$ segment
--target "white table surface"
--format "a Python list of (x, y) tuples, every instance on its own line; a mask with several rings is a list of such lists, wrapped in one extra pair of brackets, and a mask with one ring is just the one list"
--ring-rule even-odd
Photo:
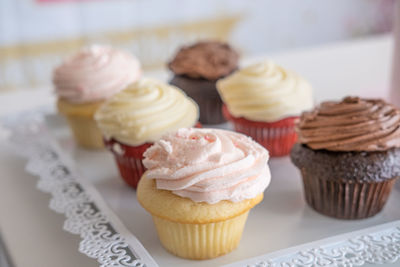
[[(48, 209), (49, 195), (40, 192), (35, 188), (36, 178), (24, 173), (24, 161), (16, 159), (14, 155), (5, 155), (0, 152), (0, 174), (13, 173), (13, 176), (1, 175), (0, 194), (0, 231), (9, 252), (11, 258), (15, 266), (97, 266), (95, 261), (78, 252), (79, 237), (67, 233), (62, 230), (64, 216), (54, 213)], [(317, 102), (326, 99), (335, 99), (348, 94), (372, 97), (387, 97), (390, 79), (392, 39), (388, 36), (381, 36), (372, 38), (347, 42), (271, 55), (267, 56), (283, 66), (297, 71), (309, 80), (315, 89), (315, 98)], [(0, 116), (20, 110), (45, 105), (49, 105), (55, 101), (49, 89), (31, 91), (23, 91), (16, 93), (9, 93), (0, 96)], [(155, 75), (161, 78), (167, 78), (166, 73), (158, 71)], [(244, 64), (261, 59), (258, 57), (246, 60)]]

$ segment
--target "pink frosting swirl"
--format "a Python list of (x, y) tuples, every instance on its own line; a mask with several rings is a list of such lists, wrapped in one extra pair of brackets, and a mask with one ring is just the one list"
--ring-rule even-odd
[(169, 190), (173, 193), (182, 197), (187, 197), (196, 202), (206, 202), (210, 204), (216, 203), (222, 200), (228, 200), (235, 202), (253, 198), (264, 191), (270, 182), (270, 172), (267, 162), (269, 157), (268, 151), (245, 135), (229, 131), (213, 129), (182, 128), (175, 133), (170, 133), (164, 136), (145, 152), (143, 163), (148, 170), (145, 175), (146, 178), (156, 180), (157, 189)]
[(110, 96), (123, 89), (130, 83), (135, 81), (141, 77), (141, 70), (139, 61), (132, 55), (126, 52), (114, 49), (110, 47), (106, 46), (93, 45), (82, 49), (77, 53), (72, 56), (54, 70), (53, 75), (53, 82), (57, 95), (62, 98), (74, 103), (82, 103), (99, 101), (109, 98)]

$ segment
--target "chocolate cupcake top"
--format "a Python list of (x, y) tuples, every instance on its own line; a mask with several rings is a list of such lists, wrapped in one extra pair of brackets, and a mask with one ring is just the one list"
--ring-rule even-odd
[(228, 44), (216, 41), (203, 41), (190, 46), (185, 46), (180, 49), (173, 60), (168, 65), (169, 69), (178, 75), (182, 75), (197, 79), (202, 78), (208, 80), (216, 80), (225, 76), (237, 69), (239, 56)]
[(298, 124), (298, 130), (299, 142), (315, 150), (322, 149), (333, 151), (385, 151), (391, 148), (400, 147), (400, 110), (380, 99), (363, 99), (356, 97), (347, 97), (339, 102), (324, 102), (312, 111), (303, 113)]

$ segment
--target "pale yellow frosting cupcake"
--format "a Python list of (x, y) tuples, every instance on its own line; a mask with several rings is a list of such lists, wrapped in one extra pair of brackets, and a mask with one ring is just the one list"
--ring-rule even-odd
[(313, 104), (311, 85), (299, 75), (283, 68), (270, 61), (265, 61), (240, 69), (227, 77), (217, 81), (217, 88), (223, 101), (232, 115), (237, 118), (242, 117), (252, 121), (269, 122), (274, 122), (287, 117), (297, 116), (303, 111), (312, 108)]
[(197, 123), (199, 115), (198, 107), (196, 103), (177, 87), (169, 85), (153, 79), (145, 78), (131, 84), (124, 90), (116, 94), (103, 105), (100, 108), (95, 115), (96, 121), (104, 136), (108, 139), (112, 138), (128, 145), (137, 146), (146, 143), (151, 143), (157, 140), (164, 134), (168, 132), (174, 131), (182, 127), (192, 127)]

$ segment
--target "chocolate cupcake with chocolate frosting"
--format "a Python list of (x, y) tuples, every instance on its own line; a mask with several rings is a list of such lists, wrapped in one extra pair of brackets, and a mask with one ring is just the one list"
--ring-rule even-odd
[(175, 74), (169, 83), (182, 89), (190, 97), (198, 103), (200, 110), (200, 117), (199, 121), (204, 124), (217, 124), (225, 122), (224, 118), (221, 111), (222, 107), (222, 102), (216, 88), (216, 81), (228, 75), (238, 68), (238, 54), (226, 43), (215, 41), (203, 41), (192, 45), (183, 47), (179, 50), (172, 61), (168, 65), (169, 69)]
[(339, 102), (325, 102), (312, 111), (303, 113), (297, 126), (299, 143), (294, 146), (291, 152), (291, 161), (300, 169), (304, 184), (305, 197), (308, 204), (317, 211), (328, 216), (344, 219), (360, 219), (370, 217), (381, 211), (387, 200), (395, 181), (400, 175), (400, 110), (382, 100), (376, 99), (363, 99), (356, 97), (347, 97)]

